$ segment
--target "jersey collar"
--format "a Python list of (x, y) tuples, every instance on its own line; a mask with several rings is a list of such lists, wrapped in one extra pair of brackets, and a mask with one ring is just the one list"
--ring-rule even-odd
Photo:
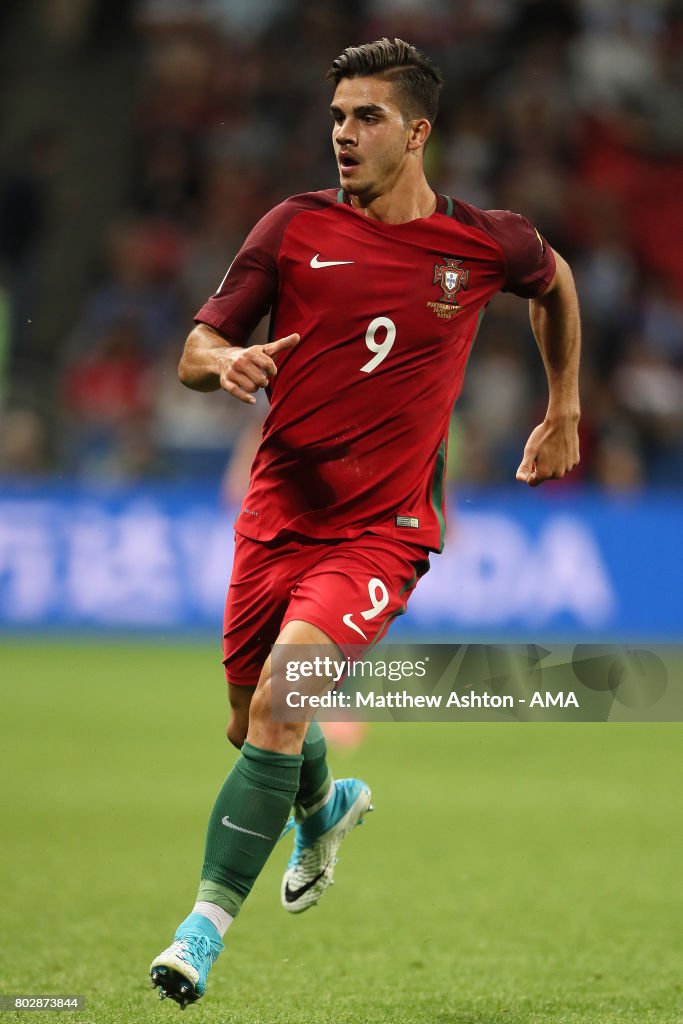
[[(435, 192), (436, 196), (436, 208), (434, 212), (448, 216), (452, 216), (453, 210), (453, 201), (450, 196), (446, 196)], [(350, 197), (340, 188), (337, 193), (337, 203), (351, 207)]]

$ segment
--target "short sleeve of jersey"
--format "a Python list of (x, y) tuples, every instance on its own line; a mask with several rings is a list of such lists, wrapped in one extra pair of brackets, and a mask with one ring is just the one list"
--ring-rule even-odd
[(554, 277), (556, 269), (556, 262), (552, 248), (527, 219), (519, 214), (501, 210), (486, 211), (490, 219), (488, 229), (501, 247), (503, 252), (505, 263), (506, 280), (502, 290), (524, 298), (536, 298), (548, 288)]
[(337, 190), (329, 189), (318, 192), (305, 193), (291, 197), (272, 209), (253, 228), (229, 268), (218, 289), (194, 316), (195, 322), (204, 323), (223, 333), (230, 341), (240, 344), (246, 342), (259, 322), (271, 309), (277, 298), (279, 287), (278, 260), (284, 234), (289, 224), (296, 215), (306, 210), (321, 209), (336, 202)]
[(277, 257), (284, 229), (289, 219), (284, 213), (285, 204), (280, 204), (263, 217), (252, 230), (234, 259), (218, 289), (194, 316), (195, 321), (204, 323), (220, 331), (232, 341), (238, 344), (246, 341), (258, 323), (269, 311), (276, 297), (278, 288)]
[(208, 325), (218, 330), (235, 343), (240, 344), (246, 341), (262, 318), (269, 312), (277, 296), (278, 288), (278, 276), (277, 261), (284, 231), (291, 219), (300, 209), (295, 197), (276, 206), (255, 225), (231, 264), (216, 293), (212, 295), (196, 314), (194, 320)]

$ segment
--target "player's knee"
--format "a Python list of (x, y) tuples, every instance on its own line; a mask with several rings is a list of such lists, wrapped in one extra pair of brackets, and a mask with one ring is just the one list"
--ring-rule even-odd
[(271, 683), (269, 679), (265, 681), (261, 681), (254, 694), (249, 711), (249, 720), (250, 724), (262, 724), (266, 721), (270, 721), (271, 713)]
[(295, 745), (298, 741), (302, 728), (300, 723), (274, 720), (272, 716), (272, 682), (269, 678), (260, 682), (251, 703), (249, 721), (249, 730), (267, 739), (265, 743), (273, 749)]

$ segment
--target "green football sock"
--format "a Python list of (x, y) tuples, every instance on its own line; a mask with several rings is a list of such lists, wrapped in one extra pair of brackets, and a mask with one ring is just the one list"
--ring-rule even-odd
[(209, 822), (201, 881), (197, 899), (215, 903), (234, 917), (252, 888), (280, 835), (289, 815), (299, 784), (302, 755), (289, 755), (260, 749), (245, 741), (236, 763), (225, 781), (214, 806)]
[(303, 762), (301, 768), (299, 787), (295, 800), (295, 813), (297, 820), (301, 820), (317, 808), (327, 795), (333, 780), (327, 762), (327, 750), (325, 737), (320, 725), (315, 721), (311, 721), (302, 746)]

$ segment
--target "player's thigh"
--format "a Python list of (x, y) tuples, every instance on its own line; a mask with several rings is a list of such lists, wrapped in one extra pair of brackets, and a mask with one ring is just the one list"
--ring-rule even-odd
[(321, 558), (296, 582), (283, 622), (283, 627), (292, 620), (304, 621), (316, 626), (338, 647), (343, 651), (351, 645), (365, 649), (383, 637), (392, 621), (406, 610), (408, 600), (421, 576), (429, 569), (428, 552), (419, 546), (374, 535), (364, 535), (359, 538), (326, 548)]

